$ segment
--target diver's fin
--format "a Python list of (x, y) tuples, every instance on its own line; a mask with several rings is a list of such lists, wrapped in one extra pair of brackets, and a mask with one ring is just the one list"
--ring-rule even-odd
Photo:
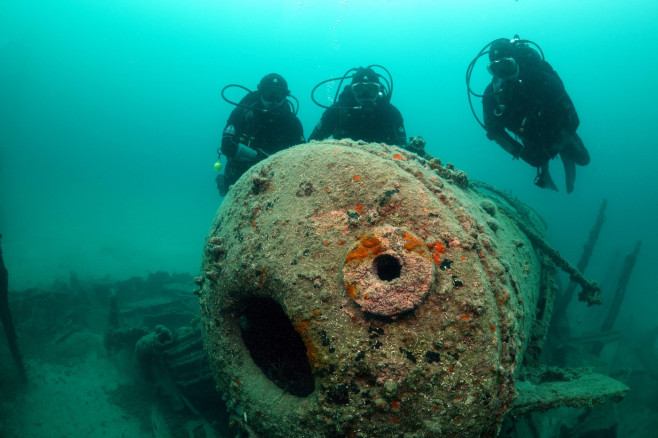
[(563, 159), (565, 156), (570, 160), (574, 162), (574, 164), (582, 166), (589, 164), (590, 160), (590, 156), (588, 150), (586, 149), (582, 140), (575, 132), (570, 139), (569, 145), (559, 152)]
[(534, 182), (538, 187), (545, 188), (557, 191), (559, 190), (553, 181), (550, 175), (549, 168), (548, 169), (549, 164), (547, 160), (546, 162), (541, 165), (538, 169), (537, 177), (535, 178)]
[(575, 162), (568, 158), (563, 154), (561, 152), (560, 156), (564, 167), (565, 172), (566, 186), (567, 193), (571, 193), (573, 191), (576, 174)]

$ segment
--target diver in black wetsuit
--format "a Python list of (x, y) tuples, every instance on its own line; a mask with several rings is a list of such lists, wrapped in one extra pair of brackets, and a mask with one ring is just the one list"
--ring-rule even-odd
[[(402, 146), (406, 145), (407, 140), (402, 116), (399, 110), (390, 103), (392, 92), (392, 79), (385, 68), (377, 65), (372, 65), (367, 67), (351, 68), (343, 77), (329, 79), (322, 82), (315, 87), (312, 94), (313, 101), (318, 105), (326, 109), (308, 140), (322, 140), (329, 137), (337, 139), (350, 138), (354, 140), (360, 140)], [(330, 81), (340, 81), (336, 94), (340, 91), (343, 81), (351, 78), (351, 84), (345, 87), (331, 106), (322, 105), (315, 100), (314, 93), (319, 86)], [(388, 80), (376, 72), (373, 67), (384, 69), (389, 76)]]
[[(263, 77), (255, 91), (251, 91), (245, 87), (233, 84), (226, 86), (222, 92), (222, 97), (228, 102), (237, 106), (230, 115), (222, 136), (221, 149), (218, 155), (224, 154), (227, 158), (227, 164), (224, 173), (217, 176), (216, 183), (221, 196), (225, 195), (230, 187), (252, 165), (274, 153), (294, 145), (305, 143), (302, 125), (296, 115), (297, 109), (288, 98), (296, 99), (291, 95), (286, 82), (282, 76), (272, 73)], [(224, 91), (231, 87), (239, 87), (249, 92), (238, 104), (229, 100), (224, 96)], [(216, 168), (220, 167), (219, 159)]]
[(573, 192), (576, 171), (575, 165), (586, 166), (590, 160), (589, 154), (576, 131), (579, 125), (579, 118), (561, 80), (556, 72), (530, 44), (537, 45), (527, 40), (520, 40), (517, 35), (514, 40), (498, 39), (487, 45), (474, 60), (467, 71), (467, 83), (476, 60), (488, 52), (490, 63), (487, 70), (494, 76), (483, 95), (484, 126), (488, 138), (494, 141), (515, 158), (520, 158), (538, 169), (535, 184), (540, 187), (558, 190), (548, 171), (549, 160), (560, 154), (565, 170), (567, 193)]

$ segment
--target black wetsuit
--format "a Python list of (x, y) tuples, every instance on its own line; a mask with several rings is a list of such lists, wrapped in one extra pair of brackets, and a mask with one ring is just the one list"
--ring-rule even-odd
[[(504, 81), (494, 77), (491, 83), (486, 88), (483, 99), (483, 109), (484, 123), (488, 138), (495, 141), (504, 149), (515, 157), (519, 157), (531, 165), (538, 168), (538, 176), (535, 182), (538, 186), (556, 189), (548, 171), (548, 161), (560, 153), (565, 168), (567, 192), (572, 192), (575, 179), (575, 165), (587, 165), (590, 160), (589, 154), (582, 141), (576, 132), (579, 125), (579, 119), (574, 106), (560, 78), (548, 63), (542, 60), (533, 50), (534, 55), (525, 57), (521, 55), (517, 57), (519, 64), (519, 74), (517, 79)], [(514, 138), (510, 133), (517, 137), (520, 141)]]
[(407, 142), (405, 129), (402, 116), (398, 109), (387, 100), (380, 98), (376, 104), (371, 107), (359, 108), (349, 88), (345, 88), (336, 103), (326, 110), (310, 136), (309, 140), (321, 140), (331, 137), (338, 139), (348, 138), (370, 142), (385, 143), (391, 145), (405, 146)]
[[(516, 150), (507, 150), (533, 166), (538, 167), (558, 153), (552, 146), (562, 141), (563, 132), (573, 136), (579, 124), (579, 119), (573, 104), (556, 72), (546, 63), (546, 69), (530, 69), (521, 65), (518, 79), (502, 82), (494, 88), (496, 78), (487, 86), (483, 100), (484, 121), (488, 138), (495, 140), (504, 140), (516, 146)], [(499, 105), (505, 105), (501, 115), (495, 115)], [(521, 141), (522, 145), (509, 134), (506, 129), (518, 137)], [(500, 93), (494, 93), (496, 87)]]
[[(302, 125), (300, 121), (292, 111), (289, 104), (285, 103), (280, 107), (270, 111), (264, 111), (265, 107), (261, 102), (259, 90), (249, 94), (242, 99), (240, 105), (231, 112), (222, 136), (221, 151), (227, 158), (227, 163), (224, 175), (220, 175), (217, 182), (221, 194), (225, 193), (229, 186), (234, 183), (246, 170), (258, 161), (270, 155), (294, 145), (305, 143)], [(233, 160), (240, 143), (259, 152), (258, 158), (252, 161), (239, 161)], [(220, 183), (225, 186), (220, 188)]]

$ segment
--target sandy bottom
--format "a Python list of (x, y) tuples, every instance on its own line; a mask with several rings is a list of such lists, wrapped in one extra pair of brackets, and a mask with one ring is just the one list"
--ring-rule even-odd
[(5, 395), (0, 406), (0, 437), (15, 437), (154, 437), (148, 421), (130, 406), (122, 406), (118, 404), (123, 394), (131, 392), (132, 382), (119, 368), (103, 350), (101, 338), (90, 334), (76, 334), (58, 349), (51, 347), (54, 362), (37, 359), (27, 359), (28, 383), (24, 385), (18, 382), (18, 373), (12, 369), (13, 363), (7, 351), (2, 356), (2, 379), (0, 388)]

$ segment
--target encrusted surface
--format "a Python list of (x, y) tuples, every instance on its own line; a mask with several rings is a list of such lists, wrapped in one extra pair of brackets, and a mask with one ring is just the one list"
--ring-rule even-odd
[[(479, 437), (496, 436), (501, 419), (516, 396), (513, 376), (529, 336), (539, 294), (540, 263), (531, 245), (510, 219), (498, 212), (496, 204), (469, 188), (466, 174), (391, 146), (337, 140), (298, 146), (278, 153), (255, 166), (234, 185), (218, 212), (206, 242), (200, 300), (204, 322), (204, 337), (219, 388), (226, 396), (237, 428), (266, 437), (314, 436), (395, 437), (448, 436)], [(256, 365), (243, 339), (245, 304), (261, 302), (247, 298), (270, 298), (279, 305), (302, 340), (315, 385), (310, 395), (296, 396), (287, 392)], [(274, 366), (285, 366), (286, 357), (277, 357)]]

